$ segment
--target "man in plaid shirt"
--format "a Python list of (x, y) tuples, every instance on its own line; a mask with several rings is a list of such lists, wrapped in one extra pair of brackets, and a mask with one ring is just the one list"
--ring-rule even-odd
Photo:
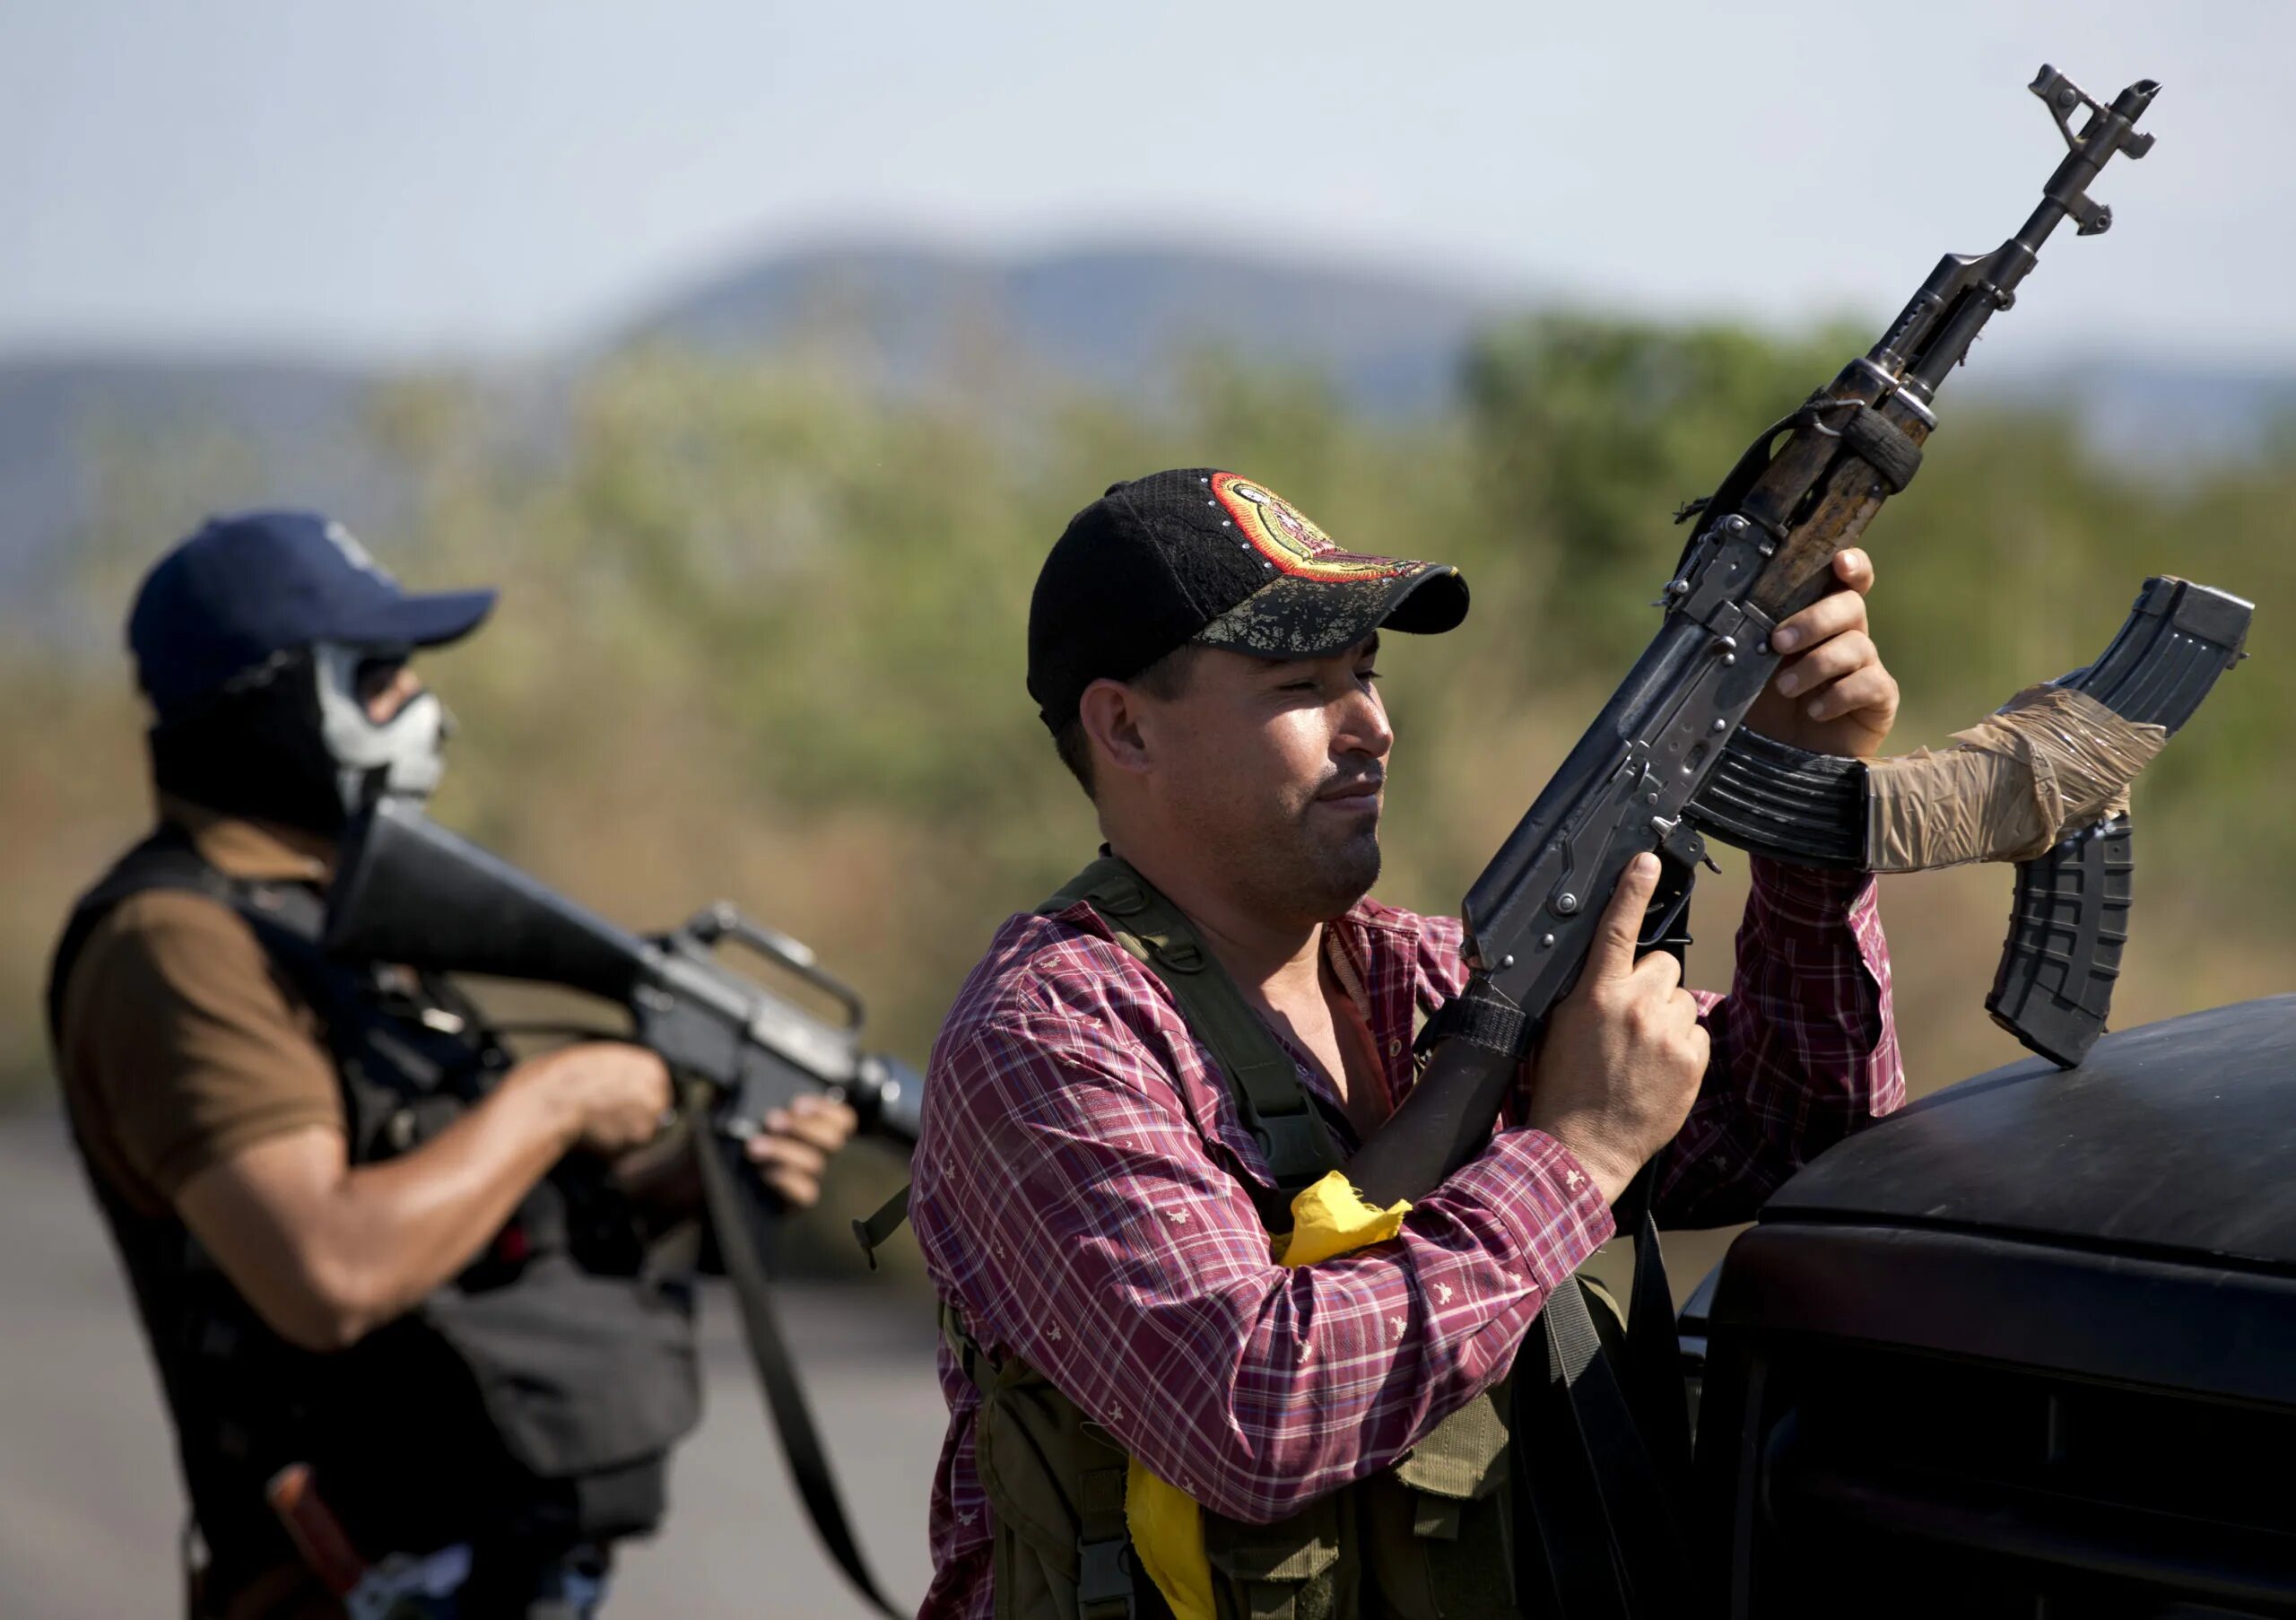
[[(1654, 1156), (1661, 1222), (1693, 1227), (1744, 1220), (1798, 1163), (1902, 1102), (1886, 952), (1869, 877), (1756, 861), (1729, 996), (1683, 990), (1672, 956), (1632, 954), (1657, 864), (1647, 856), (1622, 878), (1580, 984), (1554, 1013), (1513, 1124), (1406, 1216), (1396, 1239), (1296, 1269), (1278, 1266), (1248, 1187), (1273, 1181), (1211, 1050), (1192, 1034), (1170, 993), (1086, 904), (1007, 921), (959, 994), (933, 1054), (911, 1210), (934, 1285), (989, 1359), (1022, 1357), (1149, 1469), (1221, 1516), (1264, 1524), (1396, 1462), (1444, 1418), (1504, 1375), (1544, 1302), (1613, 1232), (1612, 1202)], [(1120, 483), (1076, 517), (1048, 558), (1031, 604), (1029, 685), (1064, 757), (1094, 800), (1108, 843), (1178, 906), (1288, 1052), (1343, 1156), (1378, 1126), (1413, 1084), (1413, 1023), (1465, 985), (1460, 923), (1398, 911), (1366, 898), (1378, 870), (1378, 825), (1391, 733), (1373, 678), (1381, 631), (1445, 631), (1465, 617), (1465, 586), (1449, 567), (1346, 553), (1264, 485), (1208, 468)], [(1872, 757), (1894, 720), (1898, 692), (1866, 631), (1870, 562), (1850, 551), (1835, 566), (1841, 588), (1779, 629), (1785, 661), (1748, 723), (1806, 750)], [(940, 1371), (952, 1415), (931, 1501), (935, 1575), (923, 1614), (981, 1620), (994, 1612), (991, 1516), (975, 1460), (976, 1386), (945, 1346)]]

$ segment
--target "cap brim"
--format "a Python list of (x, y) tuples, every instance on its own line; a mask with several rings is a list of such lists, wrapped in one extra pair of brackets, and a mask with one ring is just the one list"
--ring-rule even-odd
[(333, 627), (326, 639), (358, 644), (434, 647), (454, 642), (476, 630), (492, 610), (497, 596), (491, 588), (419, 595), (404, 595), (379, 605)]
[(1278, 578), (1205, 627), (1192, 640), (1260, 658), (1297, 658), (1330, 656), (1357, 643), (1381, 628), (1413, 633), (1440, 633), (1457, 627), (1466, 615), (1469, 591), (1457, 569), (1442, 563), (1422, 563), (1397, 576), (1372, 580), (1330, 580), (1295, 576)]

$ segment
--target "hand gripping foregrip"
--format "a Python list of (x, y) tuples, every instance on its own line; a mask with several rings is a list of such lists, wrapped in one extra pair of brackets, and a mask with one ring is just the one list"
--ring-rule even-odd
[[(2069, 831), (2041, 855), (2018, 860), (2009, 933), (1987, 1005), (1995, 1020), (2033, 1050), (2068, 1068), (2078, 1062), (2103, 1028), (2127, 932), (2133, 866), (2129, 818), (2115, 809)], [(1690, 808), (1703, 831), (1740, 848), (1798, 865), (1857, 869), (1883, 865), (1875, 842), (1872, 773), (1892, 764), (1813, 754), (1741, 729)], [(2124, 721), (2172, 735), (2191, 717), (2222, 673), (2240, 659), (2253, 606), (2228, 593), (2166, 575), (2146, 580), (2125, 624), (2096, 661), (2051, 684), (2091, 698)], [(2013, 859), (2013, 850), (1980, 847), (1955, 858)], [(1887, 870), (1925, 869), (1921, 862), (1899, 862)]]

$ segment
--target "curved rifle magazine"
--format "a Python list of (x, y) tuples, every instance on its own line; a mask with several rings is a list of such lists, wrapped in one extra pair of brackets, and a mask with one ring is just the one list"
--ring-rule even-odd
[[(1993, 1018), (2031, 1049), (2066, 1067), (2076, 1064), (2103, 1029), (2126, 934), (2133, 866), (2131, 823), (2124, 814), (2074, 832), (2039, 858), (2018, 863), (2010, 928), (1987, 1006)], [(1870, 865), (1865, 764), (1855, 759), (1813, 754), (1741, 728), (1691, 807), (1702, 831), (1740, 849), (1793, 864), (1844, 870)], [(2193, 715), (2222, 674), (2241, 658), (2253, 605), (2225, 592), (2167, 575), (2146, 579), (2126, 621), (2097, 660), (2055, 684), (2087, 693), (2130, 722), (2159, 725), (2173, 735)]]

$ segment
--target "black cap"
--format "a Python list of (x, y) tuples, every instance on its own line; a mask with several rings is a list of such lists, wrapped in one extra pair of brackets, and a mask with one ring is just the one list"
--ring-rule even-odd
[(1195, 642), (1269, 658), (1309, 658), (1337, 653), (1381, 627), (1425, 634), (1449, 631), (1465, 618), (1469, 597), (1463, 578), (1449, 565), (1344, 552), (1315, 524), (1265, 486), (1229, 472), (1200, 468), (1167, 471), (1114, 486), (1073, 518), (1046, 560), (1031, 597), (1027, 685), (1047, 726), (1057, 732), (1075, 717), (1083, 690), (1098, 678), (1128, 679), (1183, 644)]
[(341, 524), (309, 511), (258, 511), (213, 519), (160, 559), (142, 583), (129, 617), (126, 635), (142, 687), (162, 715), (178, 709), (283, 651), (325, 640), (360, 645), (423, 647), (452, 641), (477, 628), (495, 601), (491, 589), (413, 595), (403, 590)]

